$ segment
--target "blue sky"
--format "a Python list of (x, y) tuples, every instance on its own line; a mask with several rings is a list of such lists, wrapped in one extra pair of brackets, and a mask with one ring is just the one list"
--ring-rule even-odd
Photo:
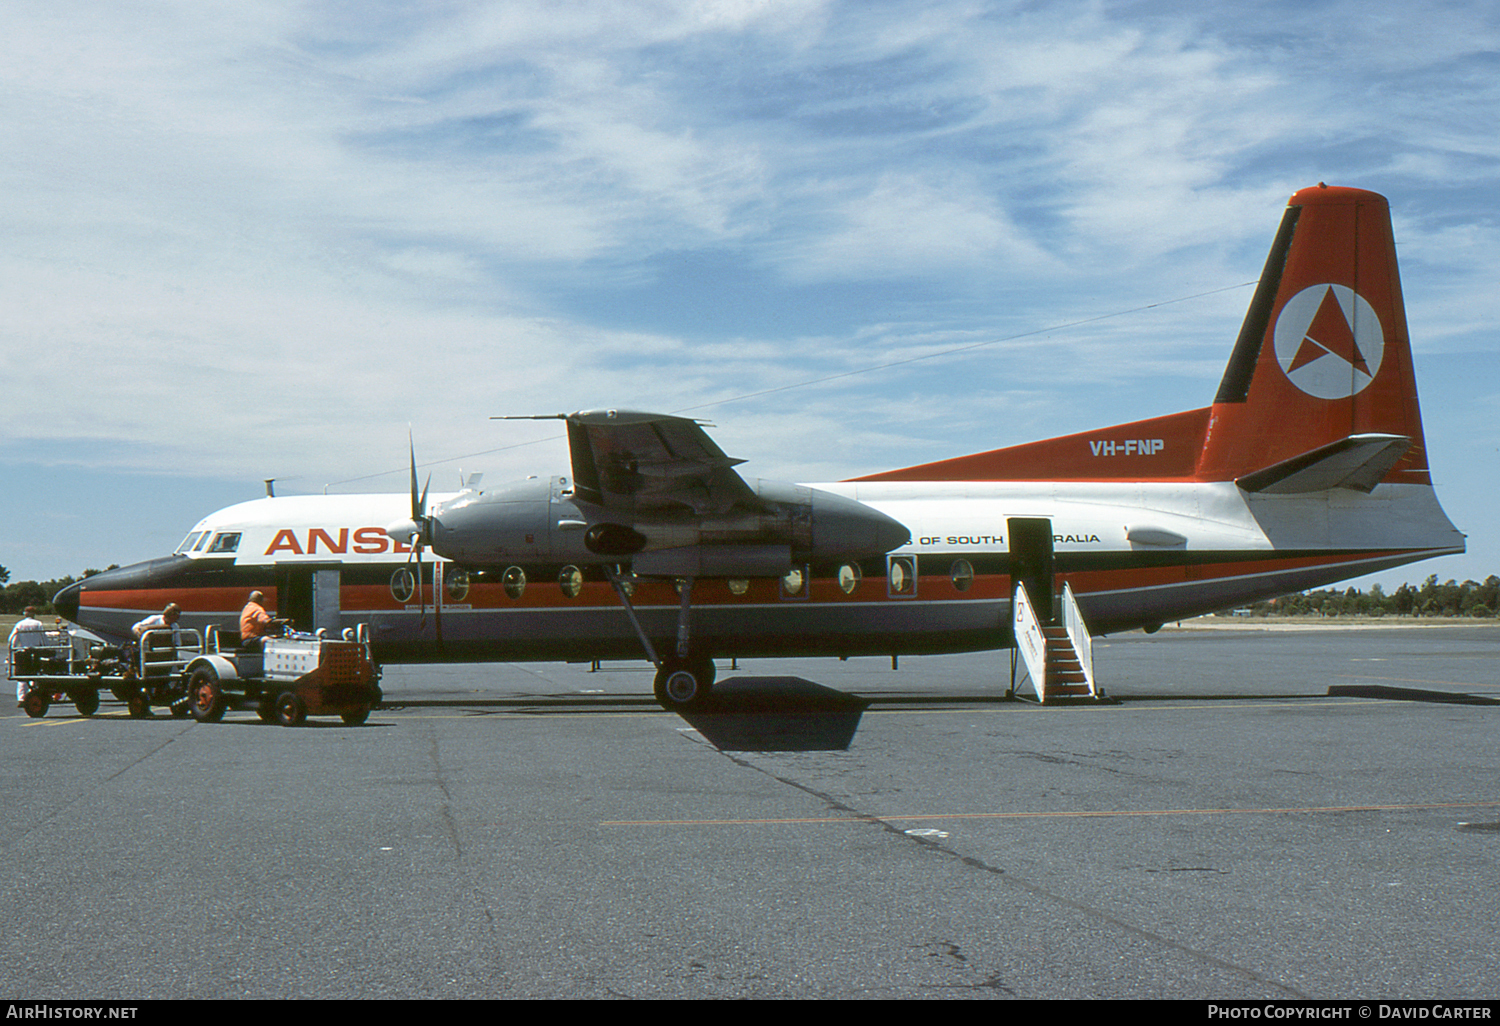
[(1496, 306), (1500, 251), (1500, 11), (1484, 3), (1049, 3), (792, 0), (497, 2), (13, 1), (0, 8), (0, 383), (0, 562), (20, 581), (163, 555), (209, 510), (261, 495), (267, 477), (283, 492), (404, 490), (408, 425), (437, 491), (478, 470), (493, 481), (566, 468), (557, 425), (487, 418), (611, 406), (693, 412), (754, 477), (831, 480), (1208, 404), (1288, 195), (1318, 181), (1373, 189), (1391, 198), (1434, 479), (1471, 552), (1380, 577), (1387, 582), (1500, 573), (1492, 522), (1500, 447)]

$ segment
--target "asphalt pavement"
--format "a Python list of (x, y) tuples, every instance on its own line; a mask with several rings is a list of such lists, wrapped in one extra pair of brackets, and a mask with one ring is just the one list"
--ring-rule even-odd
[(384, 684), (390, 705), (356, 728), (331, 720), (283, 729), (238, 712), (211, 726), (165, 716), (133, 721), (112, 701), (88, 719), (60, 704), (36, 721), (9, 706), (0, 718), (0, 844), (10, 871), (0, 890), (0, 996), (8, 1000), (202, 998), (1186, 998), (1493, 999), (1500, 995), (1499, 838), (1500, 627), (1184, 630), (1097, 640), (1095, 662), (1114, 704), (1043, 705), (1007, 699), (1009, 653), (890, 660), (782, 660), (723, 667), (711, 705), (685, 717), (658, 710), (642, 664), (389, 667)]

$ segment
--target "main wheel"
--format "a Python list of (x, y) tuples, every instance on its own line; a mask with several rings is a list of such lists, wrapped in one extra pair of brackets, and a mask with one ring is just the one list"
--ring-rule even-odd
[(300, 725), (305, 721), (306, 713), (305, 705), (295, 693), (288, 691), (283, 693), (276, 699), (275, 712), (277, 722), (283, 726), (291, 727)]
[(227, 706), (227, 700), (223, 693), (216, 671), (207, 666), (201, 666), (191, 674), (188, 686), (190, 712), (197, 721), (203, 723), (217, 722), (222, 718)]
[(94, 715), (98, 709), (101, 702), (97, 691), (78, 692), (74, 699), (74, 705), (80, 715), (86, 717)]
[(664, 660), (654, 679), (654, 693), (657, 700), (668, 712), (691, 708), (700, 704), (708, 694), (715, 678), (715, 668), (712, 660), (705, 657), (687, 659), (675, 658)]

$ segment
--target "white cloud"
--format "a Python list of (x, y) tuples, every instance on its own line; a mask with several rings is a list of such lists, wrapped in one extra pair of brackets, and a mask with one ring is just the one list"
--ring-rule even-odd
[[(1213, 378), (1245, 302), (1233, 292), (1089, 328), (1028, 332), (1240, 283), (1257, 274), (1286, 196), (1320, 179), (1392, 193), (1418, 350), (1493, 351), (1497, 153), (1497, 14), (1482, 5), (1248, 4), (1231, 11), (1149, 4), (785, 0), (394, 3), (20, 3), (1, 10), (0, 304), (1, 454), (185, 473), (342, 479), (401, 466), (408, 421), (425, 459), (503, 447), (541, 427), (489, 424), (489, 414), (615, 405), (691, 407), (992, 338), (1022, 337), (988, 351), (829, 381), (709, 412), (755, 426), (739, 455), (835, 474), (842, 458), (808, 442), (857, 420), (883, 465), (937, 458), (922, 438), (943, 437), (941, 369), (1002, 417), (1022, 404), (1025, 423), (1114, 413), (1159, 389), (1159, 409), (1119, 411), (1122, 419), (1190, 406), (1157, 382)], [(1042, 354), (1070, 358), (1102, 391), (1086, 402), (1036, 382)], [(534, 448), (486, 457), (493, 475), (537, 469)]]
[(799, 279), (859, 279), (959, 273), (968, 276), (981, 268), (1022, 278), (1057, 272), (1053, 260), (1012, 223), (1002, 208), (972, 182), (955, 175), (935, 181), (925, 174), (882, 174), (861, 194), (842, 198), (824, 209), (829, 226), (821, 232), (809, 233), (799, 245), (788, 247), (779, 260), (781, 271)]

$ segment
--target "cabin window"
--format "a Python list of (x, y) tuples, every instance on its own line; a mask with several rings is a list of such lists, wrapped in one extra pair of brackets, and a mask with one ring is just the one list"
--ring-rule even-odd
[(952, 584), (955, 590), (962, 592), (966, 592), (973, 586), (974, 572), (972, 565), (966, 560), (958, 559), (951, 565), (950, 572)]
[(806, 575), (804, 570), (800, 568), (794, 568), (781, 578), (781, 588), (783, 597), (803, 597), (806, 593)]
[(403, 566), (395, 571), (390, 580), (390, 590), (393, 597), (398, 603), (404, 604), (412, 598), (415, 592), (416, 584), (415, 576), (408, 567)]
[(856, 564), (848, 563), (839, 566), (837, 574), (837, 583), (845, 595), (852, 595), (859, 586), (862, 579), (861, 571)]
[(242, 534), (238, 532), (225, 532), (215, 536), (212, 544), (208, 550), (209, 554), (222, 553), (236, 553)]
[(584, 580), (583, 573), (575, 566), (569, 565), (563, 567), (559, 574), (558, 582), (561, 590), (566, 597), (575, 598), (581, 593)]
[(526, 588), (527, 580), (525, 572), (519, 566), (511, 566), (506, 569), (502, 576), (502, 585), (507, 596), (514, 600), (520, 599)]
[(917, 588), (916, 565), (914, 556), (890, 556), (888, 566), (888, 592), (891, 597), (908, 596), (915, 596)]
[(743, 596), (749, 592), (750, 583), (748, 579), (727, 579), (727, 587), (734, 596)]
[(449, 600), (455, 602), (462, 602), (467, 596), (472, 582), (468, 570), (450, 568), (445, 568), (444, 581), (444, 591)]

